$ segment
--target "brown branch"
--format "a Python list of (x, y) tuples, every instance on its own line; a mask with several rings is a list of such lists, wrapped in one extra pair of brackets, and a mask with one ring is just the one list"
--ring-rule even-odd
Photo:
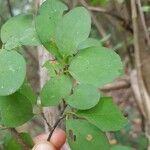
[(103, 8), (99, 7), (88, 6), (88, 8), (91, 12), (92, 11), (103, 13), (112, 17), (116, 19), (120, 22), (121, 22), (121, 24), (125, 29), (131, 33), (133, 33), (133, 31), (131, 27), (130, 28), (130, 23), (125, 20), (125, 19), (120, 16), (116, 14), (111, 11), (109, 11)]
[(138, 36), (139, 38), (138, 27), (138, 20), (137, 20), (138, 18), (137, 13), (136, 2), (135, 0), (131, 0), (131, 4), (132, 16), (133, 29), (134, 33), (134, 40), (135, 56), (135, 61), (136, 69), (137, 73), (138, 85), (140, 88), (140, 94), (142, 98), (142, 104), (144, 108), (146, 116), (148, 116), (145, 119), (149, 120), (150, 110), (149, 108), (150, 104), (150, 98), (144, 82), (142, 73), (141, 64), (140, 52), (139, 41)]
[(106, 85), (100, 89), (100, 90), (104, 92), (116, 90), (127, 88), (131, 87), (130, 86), (130, 84), (129, 80), (125, 79), (124, 80), (120, 80)]
[(107, 14), (115, 18), (120, 21), (127, 22), (124, 20), (125, 19), (120, 16), (116, 14), (111, 11), (109, 11), (103, 8), (98, 7), (88, 6), (88, 9), (92, 11), (103, 13)]
[(13, 17), (14, 16), (11, 5), (10, 0), (7, 0), (7, 6), (11, 17)]
[(48, 127), (49, 131), (53, 130), (52, 129), (52, 127), (45, 116), (45, 115), (42, 111), (42, 114), (41, 114), (44, 120)]
[[(85, 0), (79, 0), (79, 1), (83, 6), (89, 10), (93, 21), (93, 23), (96, 27), (100, 35), (101, 35), (104, 39), (107, 35), (102, 25), (98, 22), (96, 17), (93, 12), (92, 13), (89, 9), (89, 7)], [(109, 47), (111, 47), (111, 43), (108, 39), (106, 42), (106, 46)]]
[(141, 20), (141, 21), (145, 35), (148, 45), (149, 47), (150, 45), (150, 39), (148, 30), (145, 19), (144, 14), (142, 10), (142, 8), (141, 1), (139, 0), (137, 0), (138, 8)]
[(145, 119), (146, 117), (146, 116), (142, 101), (142, 97), (141, 97), (139, 85), (138, 86), (137, 72), (136, 70), (132, 70), (130, 73), (130, 80), (132, 89), (136, 102), (139, 109), (139, 111), (142, 115)]
[(22, 138), (15, 128), (11, 128), (10, 130), (12, 134), (16, 139), (18, 143), (22, 146), (23, 146), (23, 149), (26, 150), (30, 150), (32, 149), (28, 146), (30, 145), (28, 145), (24, 142)]
[(47, 139), (47, 141), (51, 141), (50, 140), (55, 130), (61, 121), (61, 120), (65, 118), (65, 116), (63, 116), (59, 118), (54, 125)]
[(61, 121), (62, 120), (64, 119), (66, 115), (64, 115), (65, 110), (67, 106), (66, 104), (63, 109), (60, 113), (60, 116), (62, 116), (58, 118), (55, 123), (51, 130), (49, 135), (47, 139), (47, 141), (50, 141), (51, 137), (52, 137), (53, 133)]

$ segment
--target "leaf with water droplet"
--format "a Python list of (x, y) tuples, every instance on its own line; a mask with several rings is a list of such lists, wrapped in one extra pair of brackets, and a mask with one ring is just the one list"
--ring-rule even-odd
[(26, 74), (26, 63), (23, 57), (23, 56), (18, 53), (14, 51), (10, 51), (2, 50), (0, 52), (0, 96), (1, 96), (9, 95), (15, 92), (20, 88), (24, 81)]
[(120, 58), (118, 54), (116, 54), (113, 50), (98, 46), (99, 47), (92, 47), (85, 49), (84, 49), (77, 54), (72, 60), (70, 64), (69, 71), (72, 76), (79, 82), (83, 84), (89, 84), (93, 85), (97, 87), (101, 87), (106, 84), (111, 82), (122, 74), (123, 70), (123, 66)]
[(71, 148), (71, 150), (98, 150), (110, 150), (110, 148), (108, 140), (103, 132), (96, 127), (85, 120), (69, 119), (71, 120), (66, 120), (66, 125), (68, 140), (69, 144)]

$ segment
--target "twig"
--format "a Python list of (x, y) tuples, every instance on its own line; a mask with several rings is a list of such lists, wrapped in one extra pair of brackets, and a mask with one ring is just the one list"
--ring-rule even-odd
[(138, 25), (137, 11), (136, 4), (136, 0), (131, 0), (132, 19), (134, 35), (134, 40), (135, 56), (135, 63), (137, 74), (138, 84), (140, 91), (140, 95), (142, 99), (141, 100), (142, 107), (144, 108), (145, 116), (144, 115), (145, 123), (145, 134), (147, 137), (149, 142), (148, 149), (149, 150), (150, 150), (150, 108), (149, 110), (150, 104), (150, 99), (149, 94), (146, 88), (143, 77), (142, 72), (141, 65), (140, 50), (139, 41), (138, 36), (139, 38)]
[(22, 145), (24, 150), (31, 150), (31, 148), (25, 143), (20, 135), (17, 131), (16, 129), (12, 128), (10, 129), (13, 135), (16, 139), (19, 144)]
[(137, 72), (136, 70), (132, 70), (130, 73), (130, 79), (132, 90), (134, 94), (136, 102), (140, 112), (145, 119), (146, 117), (146, 116), (142, 101), (142, 97), (141, 97), (139, 85), (138, 86)]
[(105, 85), (104, 87), (100, 89), (100, 90), (104, 92), (109, 91), (122, 89), (131, 87), (130, 86), (130, 84), (129, 80), (124, 79), (124, 80), (117, 81), (113, 83)]
[(2, 127), (0, 125), (0, 131), (4, 130), (8, 130), (10, 128)]
[(125, 22), (124, 18), (123, 18), (120, 16), (116, 14), (111, 11), (109, 11), (103, 8), (99, 7), (88, 6), (88, 9), (92, 11), (103, 13), (107, 14), (117, 19), (117, 20)]
[(47, 141), (50, 141), (51, 137), (52, 137), (53, 133), (58, 125), (59, 125), (60, 121), (66, 117), (64, 116), (63, 116), (59, 118), (54, 125), (47, 139)]
[(142, 10), (142, 8), (141, 1), (139, 0), (137, 0), (138, 8), (141, 20), (141, 21), (145, 35), (148, 45), (149, 47), (150, 45), (150, 39), (148, 30), (145, 19), (144, 14)]
[(91, 12), (92, 11), (103, 13), (112, 17), (116, 19), (121, 22), (121, 24), (125, 29), (131, 33), (133, 33), (133, 29), (130, 27), (130, 23), (125, 20), (125, 19), (120, 16), (116, 14), (111, 11), (107, 11), (106, 9), (99, 7), (88, 6), (88, 8)]
[[(107, 35), (103, 27), (97, 20), (94, 14), (93, 15), (93, 11), (92, 13), (89, 9), (89, 7), (85, 0), (79, 0), (79, 1), (83, 6), (89, 10), (92, 18), (93, 22), (93, 23), (96, 27), (98, 31), (103, 38), (107, 36)], [(108, 39), (106, 42), (106, 46), (109, 47), (111, 47), (111, 43)]]
[(41, 114), (44, 120), (48, 127), (49, 131), (53, 130), (52, 129), (52, 127), (46, 118), (44, 113), (42, 111), (42, 114)]
[(12, 18), (14, 16), (10, 2), (10, 0), (7, 0), (7, 4), (10, 15)]
[(67, 106), (66, 104), (63, 109), (60, 113), (60, 116), (62, 116), (58, 118), (55, 123), (54, 126), (53, 126), (51, 131), (50, 132), (49, 137), (48, 135), (47, 141), (50, 141), (51, 137), (52, 137), (53, 133), (61, 121), (62, 120), (64, 119), (66, 115), (64, 115), (64, 112)]
[(149, 120), (150, 108), (149, 110), (150, 102), (150, 98), (144, 82), (142, 73), (141, 64), (140, 52), (139, 41), (138, 37), (139, 37), (138, 29), (137, 14), (136, 2), (135, 0), (131, 0), (131, 4), (132, 16), (133, 29), (134, 33), (134, 40), (135, 56), (135, 60), (137, 75), (138, 81), (138, 85), (140, 88), (140, 94), (142, 98), (142, 104), (144, 108), (146, 116), (145, 120), (146, 119)]

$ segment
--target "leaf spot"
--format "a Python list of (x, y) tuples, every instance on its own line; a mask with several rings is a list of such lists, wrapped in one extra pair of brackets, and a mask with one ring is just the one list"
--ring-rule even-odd
[(76, 141), (76, 135), (74, 135), (72, 130), (69, 130), (69, 137), (74, 141)]
[(88, 134), (86, 137), (87, 140), (90, 141), (94, 138), (93, 137), (91, 134)]

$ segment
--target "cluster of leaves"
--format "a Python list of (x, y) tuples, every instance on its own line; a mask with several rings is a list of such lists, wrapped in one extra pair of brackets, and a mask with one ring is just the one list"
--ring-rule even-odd
[(121, 129), (127, 122), (127, 121), (113, 102), (111, 97), (103, 97), (99, 89), (106, 84), (112, 81), (122, 74), (123, 68), (120, 57), (112, 50), (104, 47), (101, 44), (98, 39), (89, 38), (91, 27), (91, 18), (89, 12), (83, 7), (77, 7), (68, 12), (68, 7), (58, 0), (47, 0), (41, 6), (36, 17), (29, 15), (19, 15), (12, 18), (4, 24), (1, 30), (1, 39), (3, 43), (3, 47), (0, 51), (0, 118), (1, 116), (0, 123), (3, 126), (12, 128), (23, 124), (28, 121), (34, 116), (32, 107), (36, 104), (37, 96), (33, 92), (26, 79), (26, 61), (20, 53), (20, 46), (34, 46), (42, 44), (49, 52), (55, 56), (56, 60), (54, 61), (49, 61), (42, 67), (46, 67), (49, 73), (51, 79), (45, 84), (40, 93), (41, 105), (42, 107), (49, 106), (54, 106), (60, 104), (63, 100), (68, 105), (67, 109), (64, 113), (68, 138), (68, 141), (72, 150), (76, 150), (85, 149), (89, 150), (94, 149), (102, 149), (109, 150), (110, 146), (104, 132), (109, 131), (116, 131)]

